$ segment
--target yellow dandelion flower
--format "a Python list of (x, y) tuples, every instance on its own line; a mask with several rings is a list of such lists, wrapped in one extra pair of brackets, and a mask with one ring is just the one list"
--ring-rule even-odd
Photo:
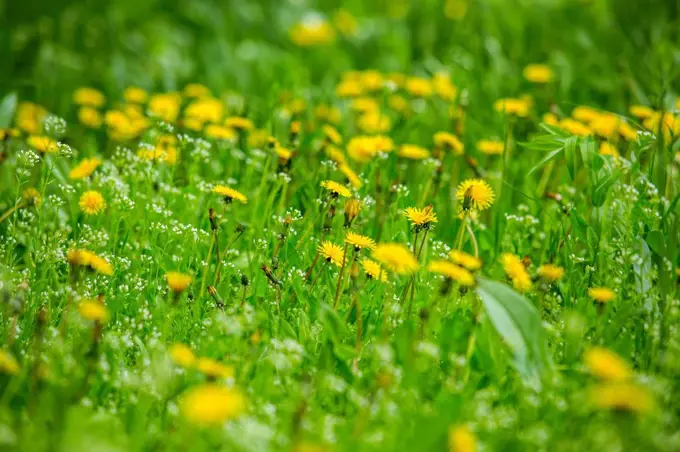
[(419, 264), (416, 258), (406, 245), (395, 243), (385, 243), (377, 245), (372, 254), (373, 258), (393, 272), (405, 275), (415, 273), (419, 268)]
[(571, 118), (565, 118), (558, 122), (558, 127), (576, 136), (583, 137), (589, 136), (593, 134), (593, 132), (587, 125), (580, 122)]
[(103, 258), (93, 253), (89, 257), (89, 261), (88, 265), (95, 271), (101, 274), (109, 276), (113, 275), (113, 268), (111, 264)]
[(192, 98), (200, 98), (212, 96), (209, 88), (201, 84), (197, 83), (190, 83), (185, 86), (183, 90), (183, 94), (187, 97)]
[(165, 278), (168, 285), (173, 292), (178, 293), (183, 292), (190, 285), (192, 281), (192, 277), (189, 275), (174, 271), (166, 272)]
[(593, 347), (584, 352), (584, 362), (590, 373), (604, 380), (618, 382), (628, 380), (633, 376), (633, 372), (629, 365), (618, 355), (612, 351), (602, 347)]
[(246, 410), (246, 398), (239, 390), (212, 383), (208, 383), (191, 389), (184, 394), (180, 403), (180, 411), (183, 417), (192, 423), (205, 426), (221, 424), (226, 421), (239, 417)]
[(226, 118), (224, 124), (225, 126), (236, 130), (250, 130), (254, 128), (254, 124), (250, 119), (236, 116)]
[(655, 113), (652, 108), (644, 105), (632, 105), (629, 110), (632, 115), (640, 119), (645, 119), (651, 117)]
[(368, 258), (364, 258), (361, 262), (362, 267), (367, 277), (374, 280), (383, 281), (383, 282), (387, 280), (386, 272), (381, 268), (380, 264)]
[(193, 367), (197, 363), (197, 359), (195, 355), (191, 349), (186, 345), (181, 343), (177, 343), (172, 345), (169, 349), (169, 353), (170, 357), (174, 363), (180, 366), (185, 368), (189, 368)]
[(594, 287), (588, 289), (588, 294), (590, 298), (599, 303), (608, 303), (616, 298), (615, 292), (608, 288), (604, 287)]
[(477, 452), (477, 440), (475, 436), (467, 426), (453, 426), (449, 428), (448, 437), (448, 452)]
[(293, 156), (293, 152), (289, 149), (281, 146), (275, 146), (275, 151), (280, 162), (285, 163), (289, 161), (292, 157)]
[(69, 178), (74, 179), (82, 179), (90, 176), (101, 164), (102, 160), (98, 158), (85, 158), (69, 172)]
[(311, 15), (306, 17), (299, 23), (290, 29), (289, 34), (291, 41), (298, 46), (303, 47), (309, 47), (327, 45), (333, 43), (336, 38), (335, 31), (328, 21), (320, 16), (315, 15)]
[(574, 108), (571, 115), (573, 118), (584, 123), (589, 123), (601, 115), (601, 112), (598, 110), (588, 106), (581, 105)]
[(331, 262), (337, 266), (342, 266), (344, 258), (344, 252), (342, 247), (329, 241), (324, 241), (319, 245), (317, 249), (320, 254), (327, 262)]
[(80, 106), (86, 106), (100, 108), (106, 103), (106, 99), (103, 93), (100, 91), (90, 87), (81, 87), (74, 91), (73, 95), (73, 99), (74, 103)]
[(333, 196), (336, 197), (340, 196), (345, 197), (351, 197), (351, 192), (348, 188), (343, 185), (331, 180), (325, 180), (327, 181), (322, 181), (320, 185), (324, 188), (330, 191)]
[(36, 188), (30, 187), (23, 191), (22, 198), (26, 204), (26, 205), (31, 206), (39, 207), (41, 205), (42, 199), (39, 191)]
[(351, 226), (352, 222), (356, 219), (362, 207), (361, 201), (357, 199), (347, 199), (344, 204), (344, 208), (345, 226), (347, 227)]
[(442, 149), (446, 149), (452, 151), (456, 155), (462, 155), (464, 152), (464, 146), (460, 139), (454, 135), (450, 133), (446, 132), (436, 132), (433, 138), (435, 146)]
[(148, 93), (144, 89), (137, 87), (129, 87), (124, 90), (123, 95), (126, 102), (136, 104), (143, 104), (147, 101), (148, 97)]
[(543, 264), (538, 268), (537, 272), (540, 277), (546, 282), (551, 283), (556, 281), (562, 278), (564, 274), (564, 268), (553, 264)]
[(500, 112), (511, 115), (515, 115), (522, 118), (527, 117), (531, 108), (531, 103), (528, 99), (510, 98), (498, 99), (494, 104), (494, 110)]
[(106, 203), (101, 193), (97, 191), (91, 190), (83, 193), (79, 200), (79, 206), (81, 210), (87, 215), (97, 215), (101, 213), (106, 207)]
[(557, 126), (559, 122), (559, 119), (557, 115), (551, 112), (547, 112), (549, 113), (545, 113), (542, 117), (542, 122), (547, 123), (545, 124)]
[(482, 262), (479, 258), (459, 250), (454, 250), (449, 253), (450, 259), (456, 264), (461, 266), (465, 268), (470, 271), (476, 271), (482, 268)]
[(206, 136), (216, 140), (233, 141), (237, 140), (238, 136), (234, 129), (216, 124), (208, 124), (203, 131)]
[(612, 144), (608, 142), (603, 142), (600, 144), (599, 149), (599, 154), (602, 155), (607, 155), (611, 156), (615, 158), (619, 157), (619, 153), (616, 147)]
[(415, 97), (428, 97), (432, 95), (433, 89), (432, 83), (427, 79), (419, 77), (411, 77), (406, 80), (405, 89), (409, 94)]
[(402, 144), (397, 153), (398, 156), (401, 157), (414, 160), (422, 160), (427, 158), (431, 155), (429, 151), (423, 147), (411, 144)]
[(338, 170), (346, 177), (349, 182), (355, 189), (359, 189), (364, 184), (359, 177), (348, 165), (344, 164), (339, 164)]
[(392, 124), (390, 118), (384, 113), (378, 110), (362, 114), (357, 120), (357, 127), (364, 133), (375, 134), (388, 132), (391, 128)]
[(91, 321), (95, 321), (101, 323), (106, 323), (110, 317), (109, 312), (105, 305), (97, 300), (87, 300), (82, 302), (81, 302), (78, 308), (80, 315), (84, 318)]
[(54, 140), (46, 136), (36, 135), (30, 135), (26, 141), (28, 146), (42, 153), (56, 153), (58, 150), (57, 142)]
[(98, 128), (102, 125), (103, 121), (103, 116), (99, 111), (94, 108), (90, 107), (81, 107), (78, 111), (78, 118), (79, 122), (87, 127), (94, 129)]
[(477, 143), (477, 149), (481, 152), (488, 155), (499, 155), (503, 153), (504, 147), (504, 143), (499, 140), (479, 140)]
[(653, 396), (646, 388), (634, 383), (621, 382), (619, 383), (607, 383), (595, 385), (590, 388), (588, 392), (588, 398), (591, 403), (596, 409), (605, 410), (627, 411), (639, 414), (645, 414), (655, 410), (655, 402)]
[(431, 272), (442, 275), (459, 283), (464, 286), (473, 286), (475, 282), (472, 274), (466, 269), (446, 260), (437, 260), (430, 263), (426, 269)]
[(20, 367), (17, 361), (13, 355), (9, 352), (0, 348), (0, 373), (4, 373), (10, 375), (18, 375), (20, 372)]
[(347, 231), (345, 239), (345, 243), (353, 246), (357, 251), (361, 249), (367, 249), (371, 250), (375, 248), (376, 244), (372, 238), (359, 234), (349, 231)]
[(350, 105), (351, 110), (360, 113), (367, 113), (379, 110), (379, 104), (377, 100), (371, 97), (360, 97), (353, 99)]
[(467, 212), (474, 210), (482, 211), (488, 209), (493, 203), (495, 199), (495, 195), (493, 190), (487, 182), (481, 179), (469, 179), (460, 183), (457, 189), (456, 197), (461, 204), (461, 212)]
[(522, 261), (515, 255), (508, 253), (504, 253), (501, 257), (501, 262), (508, 277), (511, 279), (516, 290), (520, 292), (525, 292), (531, 289), (532, 285), (531, 279)]
[(203, 357), (198, 359), (197, 366), (196, 366), (199, 371), (205, 375), (211, 378), (220, 379), (229, 378), (233, 378), (235, 374), (235, 370), (232, 366), (226, 365), (210, 358)]
[(212, 190), (212, 192), (224, 197), (226, 203), (231, 203), (235, 199), (239, 201), (244, 204), (247, 203), (247, 197), (240, 192), (230, 187), (222, 185), (216, 185)]
[(438, 221), (437, 217), (433, 210), (433, 205), (429, 205), (424, 208), (420, 209), (413, 207), (409, 207), (404, 210), (404, 214), (407, 219), (418, 229), (427, 229), (433, 223), (437, 223)]
[(16, 124), (19, 129), (29, 134), (35, 134), (39, 133), (42, 127), (42, 122), (48, 112), (42, 106), (29, 102), (22, 102), (17, 106), (16, 117)]
[(523, 74), (524, 78), (533, 83), (539, 84), (543, 84), (551, 82), (554, 78), (554, 74), (552, 70), (549, 66), (542, 64), (531, 64), (524, 67)]
[(432, 85), (435, 93), (442, 99), (446, 101), (452, 102), (455, 98), (457, 94), (458, 90), (455, 85), (451, 81), (449, 75), (445, 73), (438, 73), (433, 76), (432, 81)]
[(339, 146), (342, 142), (342, 137), (336, 128), (328, 124), (322, 126), (321, 130), (325, 138), (331, 143)]
[(151, 96), (148, 107), (150, 115), (169, 123), (174, 123), (177, 119), (180, 110), (181, 98), (178, 93), (159, 93)]

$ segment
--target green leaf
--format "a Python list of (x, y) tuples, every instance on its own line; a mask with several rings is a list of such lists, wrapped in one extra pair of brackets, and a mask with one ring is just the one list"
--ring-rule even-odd
[(13, 92), (5, 96), (0, 104), (0, 128), (8, 128), (11, 126), (12, 120), (14, 116), (17, 105), (17, 94)]
[(657, 254), (663, 257), (666, 257), (666, 249), (664, 235), (662, 232), (663, 231), (655, 230), (649, 232), (645, 240), (646, 244)]
[(526, 298), (503, 283), (480, 278), (477, 289), (477, 293), (484, 305), (487, 314), (496, 329), (515, 354), (515, 364), (519, 372), (526, 378), (534, 378), (538, 376), (545, 378), (552, 371), (552, 361), (548, 352), (546, 335), (543, 329), (538, 311)]
[(554, 150), (550, 152), (538, 162), (535, 166), (531, 168), (527, 175), (530, 175), (538, 169), (540, 168), (547, 163), (557, 157), (564, 149), (564, 147), (560, 147), (560, 148)]
[(569, 138), (570, 136), (569, 132), (566, 131), (556, 126), (547, 124), (548, 123), (540, 123), (539, 125), (540, 127), (551, 135), (557, 136), (563, 138)]
[(577, 167), (577, 156), (576, 147), (578, 143), (578, 137), (574, 136), (570, 136), (566, 141), (564, 147), (565, 153), (565, 157), (568, 171), (571, 179), (574, 180)]

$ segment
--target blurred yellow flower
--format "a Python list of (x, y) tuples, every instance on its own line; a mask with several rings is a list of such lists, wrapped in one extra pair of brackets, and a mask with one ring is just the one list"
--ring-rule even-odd
[(563, 277), (564, 273), (564, 268), (557, 266), (553, 264), (543, 264), (538, 268), (537, 272), (540, 277), (546, 282), (551, 283), (556, 281)]
[(497, 140), (479, 140), (477, 143), (477, 149), (481, 152), (488, 155), (498, 155), (502, 154), (504, 149), (504, 145), (503, 141)]
[(101, 164), (102, 160), (98, 158), (85, 158), (69, 172), (69, 178), (74, 179), (83, 179), (90, 176)]
[(196, 366), (199, 371), (208, 377), (218, 379), (233, 378), (235, 374), (235, 369), (231, 366), (223, 364), (211, 358), (202, 357), (198, 359), (197, 366)]
[(413, 160), (422, 160), (427, 158), (430, 156), (430, 152), (425, 148), (417, 145), (411, 144), (402, 144), (397, 152), (397, 156)]
[(217, 384), (209, 383), (195, 387), (189, 390), (182, 396), (180, 404), (180, 412), (188, 421), (195, 424), (208, 426), (212, 425), (216, 425), (238, 417), (246, 410), (246, 398), (237, 388), (230, 388)]
[(246, 205), (247, 201), (248, 201), (246, 196), (240, 192), (230, 187), (222, 185), (216, 185), (211, 191), (225, 198), (225, 202), (230, 203), (235, 199)]
[(191, 284), (192, 280), (191, 275), (185, 274), (178, 272), (174, 271), (170, 271), (166, 273), (165, 278), (168, 285), (173, 292), (178, 293), (183, 292)]
[(98, 215), (104, 210), (106, 206), (106, 202), (104, 198), (100, 192), (94, 190), (90, 190), (83, 193), (79, 200), (79, 206), (82, 212), (88, 215)]
[(177, 343), (172, 345), (169, 349), (169, 353), (170, 357), (174, 363), (182, 367), (186, 368), (190, 368), (196, 365), (197, 359), (192, 350), (186, 345), (181, 343)]
[(326, 45), (334, 42), (336, 37), (334, 29), (331, 26), (325, 19), (317, 15), (309, 15), (291, 29), (289, 33), (290, 39), (297, 45), (303, 47), (309, 47)]
[(508, 277), (512, 280), (514, 288), (520, 292), (525, 292), (531, 289), (532, 285), (531, 278), (521, 260), (515, 255), (508, 253), (504, 253), (501, 257), (501, 262)]
[(473, 271), (479, 270), (482, 266), (482, 262), (479, 258), (459, 250), (452, 250), (449, 254), (450, 259), (456, 264), (462, 266), (468, 270)]
[(46, 136), (36, 135), (31, 135), (26, 139), (28, 146), (42, 153), (56, 153), (58, 150), (57, 142), (54, 140)]
[(462, 285), (469, 287), (474, 285), (475, 283), (472, 273), (466, 269), (446, 260), (436, 260), (429, 263), (427, 269), (430, 272), (442, 275), (457, 282)]
[(602, 303), (608, 303), (616, 298), (616, 294), (611, 289), (604, 287), (594, 287), (588, 289), (588, 294), (590, 298), (597, 302)]
[(83, 318), (101, 323), (106, 323), (109, 318), (109, 312), (104, 304), (97, 300), (87, 300), (82, 302), (81, 302), (78, 308), (79, 312)]
[(78, 111), (78, 119), (80, 123), (90, 128), (95, 129), (99, 128), (103, 122), (103, 116), (99, 111), (92, 107), (88, 107), (84, 106), (86, 107), (81, 107)]
[(610, 410), (627, 411), (639, 414), (644, 414), (652, 412), (655, 408), (655, 402), (651, 393), (643, 387), (634, 383), (623, 382), (621, 383), (608, 383), (598, 384), (591, 387), (588, 392), (588, 397), (591, 403), (596, 409), (605, 410)]
[(552, 70), (549, 66), (542, 64), (531, 64), (524, 67), (523, 74), (524, 78), (533, 83), (539, 84), (543, 84), (551, 82), (554, 78), (554, 74)]
[(372, 257), (391, 271), (400, 274), (408, 275), (416, 272), (420, 267), (417, 260), (411, 251), (405, 245), (397, 243), (385, 243), (383, 244), (378, 244), (372, 253)]
[(147, 102), (148, 96), (147, 92), (143, 89), (138, 87), (128, 87), (123, 91), (123, 96), (126, 102), (137, 104), (143, 104)]
[(376, 262), (367, 258), (363, 258), (361, 264), (367, 277), (374, 280), (383, 281), (383, 282), (387, 280), (386, 272), (382, 270), (381, 266)]
[(348, 188), (341, 184), (337, 182), (329, 180), (326, 180), (321, 182), (320, 186), (330, 191), (333, 196), (336, 197), (340, 196), (345, 197), (351, 197), (351, 192)]
[(477, 440), (475, 436), (468, 427), (463, 425), (464, 426), (453, 426), (449, 428), (448, 437), (448, 452), (477, 452)]
[(73, 99), (74, 103), (80, 106), (86, 106), (98, 108), (103, 106), (106, 102), (106, 99), (103, 93), (100, 91), (90, 87), (82, 87), (75, 90), (73, 94)]
[(0, 348), (0, 373), (4, 373), (10, 375), (18, 375), (20, 372), (20, 366), (15, 358), (10, 352)]
[(436, 132), (433, 138), (435, 146), (439, 148), (453, 151), (457, 155), (462, 155), (464, 152), (464, 146), (460, 139), (454, 135), (448, 132)]
[(611, 350), (601, 347), (593, 347), (584, 352), (584, 362), (590, 373), (604, 380), (618, 382), (628, 380), (633, 376), (632, 368), (618, 355)]

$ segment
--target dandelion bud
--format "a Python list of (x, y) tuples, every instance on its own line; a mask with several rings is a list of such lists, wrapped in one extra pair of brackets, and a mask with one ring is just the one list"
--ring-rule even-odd
[(345, 201), (344, 208), (344, 216), (345, 220), (344, 225), (346, 227), (350, 227), (358, 215), (361, 209), (362, 205), (360, 200), (352, 198)]
[(214, 231), (218, 230), (216, 215), (216, 214), (214, 210), (215, 209), (209, 208), (209, 218), (211, 226), (211, 230)]
[(239, 223), (236, 227), (236, 230), (235, 230), (237, 234), (241, 234), (241, 233), (245, 232), (246, 228), (246, 225), (244, 224)]
[(248, 286), (249, 284), (249, 277), (248, 279), (247, 275), (244, 274), (241, 276), (241, 280), (240, 282), (242, 286)]

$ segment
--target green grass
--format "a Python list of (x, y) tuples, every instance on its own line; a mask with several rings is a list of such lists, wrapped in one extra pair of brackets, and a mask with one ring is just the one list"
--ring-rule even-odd
[[(441, 1), (399, 2), (343, 2), (357, 22), (355, 32), (324, 46), (296, 46), (288, 31), (312, 12), (331, 21), (339, 7), (332, 2), (163, 2), (118, 0), (114, 2), (0, 2), (0, 127), (7, 136), (0, 145), (0, 450), (431, 450), (474, 451), (455, 441), (454, 429), (467, 428), (479, 450), (675, 450), (680, 448), (680, 353), (679, 310), (680, 88), (677, 1), (446, 1), (467, 6), (463, 18), (449, 18)], [(177, 120), (165, 123), (142, 108), (149, 125), (130, 139), (116, 139), (107, 123), (93, 129), (81, 123), (72, 92), (83, 86), (95, 87), (107, 97), (100, 113), (122, 108), (124, 88), (137, 85), (152, 94), (183, 90), (188, 83), (202, 83), (224, 107), (219, 124), (228, 116), (246, 116), (256, 128), (222, 141), (185, 127), (189, 97), (182, 96)], [(378, 70), (385, 82), (364, 96), (375, 100), (391, 125), (383, 134), (393, 140), (396, 150), (359, 161), (350, 150), (352, 140), (365, 134), (352, 100), (338, 95), (335, 89), (350, 71)], [(343, 269), (316, 256), (322, 239), (342, 246), (348, 230), (415, 250), (421, 268), (411, 275), (388, 271), (386, 282), (367, 278), (359, 262), (372, 251), (349, 252)], [(210, 383), (239, 390), (248, 402), (235, 418), (206, 427), (192, 423), (185, 404), (191, 391)], [(457, 248), (484, 262), (470, 288), (444, 278), (427, 267)], [(338, 108), (339, 150), (363, 184), (354, 188), (327, 153), (319, 105)], [(466, 202), (455, 195), (459, 184), (470, 178), (483, 178), (495, 192), (494, 204), (464, 220), (459, 214)], [(422, 99), (386, 80), (396, 74), (430, 80), (439, 72), (457, 88), (453, 100), (435, 94)], [(182, 366), (170, 352), (174, 344), (187, 344), (196, 355), (230, 366), (233, 376), (211, 377), (201, 365)], [(326, 179), (346, 184), (363, 206), (350, 228), (344, 226), (347, 205), (319, 185)], [(167, 135), (175, 137), (176, 162), (143, 159), (139, 153)], [(113, 266), (110, 276), (73, 263), (72, 249), (91, 250)], [(403, 209), (432, 205), (438, 219), (425, 231), (411, 226)], [(587, 136), (575, 136), (563, 119), (580, 118), (578, 105), (598, 110)], [(532, 96), (527, 115), (504, 114), (493, 107), (497, 99)], [(36, 102), (49, 112), (30, 132), (20, 123), (22, 102)], [(87, 190), (100, 191), (107, 205), (99, 215), (86, 215), (78, 201)], [(521, 75), (526, 65), (548, 64), (555, 76), (549, 84), (534, 84)], [(82, 301), (99, 299), (106, 305), (107, 321), (86, 320), (79, 308)], [(432, 137), (441, 130), (458, 136), (465, 153), (437, 149)], [(506, 252), (523, 261), (513, 269), (528, 274), (533, 286), (525, 291), (503, 264)], [(74, 180), (68, 173), (86, 157), (102, 159), (90, 177)], [(417, 144), (432, 153), (429, 159), (412, 160), (397, 155), (401, 144)], [(258, 129), (294, 153), (286, 165), (266, 141), (254, 142)], [(173, 270), (193, 277), (187, 289), (174, 295), (165, 277)], [(249, 199), (227, 203), (210, 189), (218, 183), (235, 188)], [(59, 152), (38, 153), (34, 135), (44, 135), (59, 143)], [(540, 278), (538, 267), (552, 263), (565, 271), (555, 282)], [(476, 144), (489, 138), (502, 142), (502, 155), (486, 155)], [(615, 300), (600, 304), (588, 294), (596, 286), (614, 290)], [(633, 105), (647, 105), (666, 125), (633, 115)], [(629, 125), (632, 137), (604, 130), (609, 123)], [(588, 354), (604, 348), (619, 356), (612, 362)], [(602, 155), (602, 142), (614, 146), (620, 156)], [(27, 188), (38, 190), (40, 202), (26, 201)], [(291, 114), (292, 99), (304, 101), (305, 108)], [(292, 121), (301, 121), (301, 133), (291, 137)]]

